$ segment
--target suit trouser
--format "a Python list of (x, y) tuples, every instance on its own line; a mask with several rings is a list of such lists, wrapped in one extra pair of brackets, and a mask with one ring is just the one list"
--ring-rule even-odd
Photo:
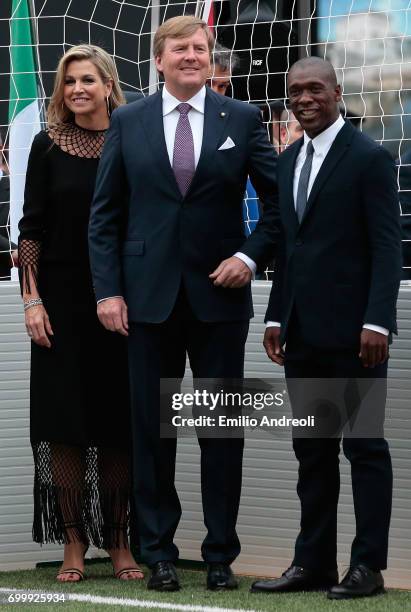
[[(129, 358), (133, 433), (134, 493), (142, 560), (151, 565), (161, 560), (176, 560), (179, 552), (173, 540), (182, 513), (174, 483), (175, 473), (176, 439), (160, 438), (160, 378), (183, 379), (187, 353), (194, 378), (242, 378), (244, 365), (244, 348), (249, 326), (249, 321), (207, 323), (197, 320), (182, 288), (170, 317), (164, 323), (156, 324), (131, 323), (129, 333)], [(207, 533), (202, 545), (202, 555), (205, 561), (231, 563), (240, 553), (240, 545), (236, 530), (236, 523), (240, 498), (242, 474), (243, 438), (199, 438), (201, 453), (201, 486), (204, 517)]]
[[(301, 504), (301, 529), (296, 541), (293, 564), (315, 570), (336, 569), (337, 541), (337, 509), (340, 485), (339, 458), (341, 437), (332, 438), (293, 438), (293, 446), (299, 465), (297, 490)], [(351, 464), (352, 487), (356, 524), (356, 533), (351, 550), (351, 565), (364, 564), (373, 569), (385, 569), (387, 564), (388, 536), (391, 513), (393, 480), (391, 460), (387, 441), (382, 437), (342, 437), (343, 452)], [(386, 396), (387, 363), (371, 368), (363, 368), (357, 351), (327, 351), (316, 349), (304, 343), (294, 316), (287, 334), (285, 372), (287, 379), (335, 378), (360, 379), (368, 378), (383, 379), (379, 398), (375, 409), (380, 412), (382, 422)], [(290, 393), (291, 404), (293, 399)]]

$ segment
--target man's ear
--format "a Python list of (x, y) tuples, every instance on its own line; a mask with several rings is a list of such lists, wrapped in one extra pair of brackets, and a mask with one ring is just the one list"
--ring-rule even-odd
[(340, 102), (342, 98), (342, 94), (341, 85), (339, 84), (338, 83), (335, 89), (336, 97), (336, 101)]
[(162, 59), (161, 55), (159, 55), (154, 58), (154, 59), (156, 67), (158, 72), (163, 72), (162, 67)]

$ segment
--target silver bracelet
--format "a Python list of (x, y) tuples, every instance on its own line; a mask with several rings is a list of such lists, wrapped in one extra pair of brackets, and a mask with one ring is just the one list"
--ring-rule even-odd
[(24, 311), (25, 311), (32, 307), (43, 304), (43, 302), (41, 298), (37, 298), (35, 299), (31, 299), (25, 302), (24, 303)]

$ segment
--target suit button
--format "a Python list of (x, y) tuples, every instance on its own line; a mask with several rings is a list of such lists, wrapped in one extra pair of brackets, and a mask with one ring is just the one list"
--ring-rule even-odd
[(295, 246), (302, 246), (303, 244), (303, 240), (299, 239), (297, 239), (295, 244), (297, 245)]

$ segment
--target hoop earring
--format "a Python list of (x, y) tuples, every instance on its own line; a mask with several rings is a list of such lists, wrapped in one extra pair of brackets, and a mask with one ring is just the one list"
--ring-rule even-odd
[(109, 99), (109, 96), (106, 96), (105, 100), (106, 100), (107, 113), (109, 118), (111, 117), (111, 107)]

